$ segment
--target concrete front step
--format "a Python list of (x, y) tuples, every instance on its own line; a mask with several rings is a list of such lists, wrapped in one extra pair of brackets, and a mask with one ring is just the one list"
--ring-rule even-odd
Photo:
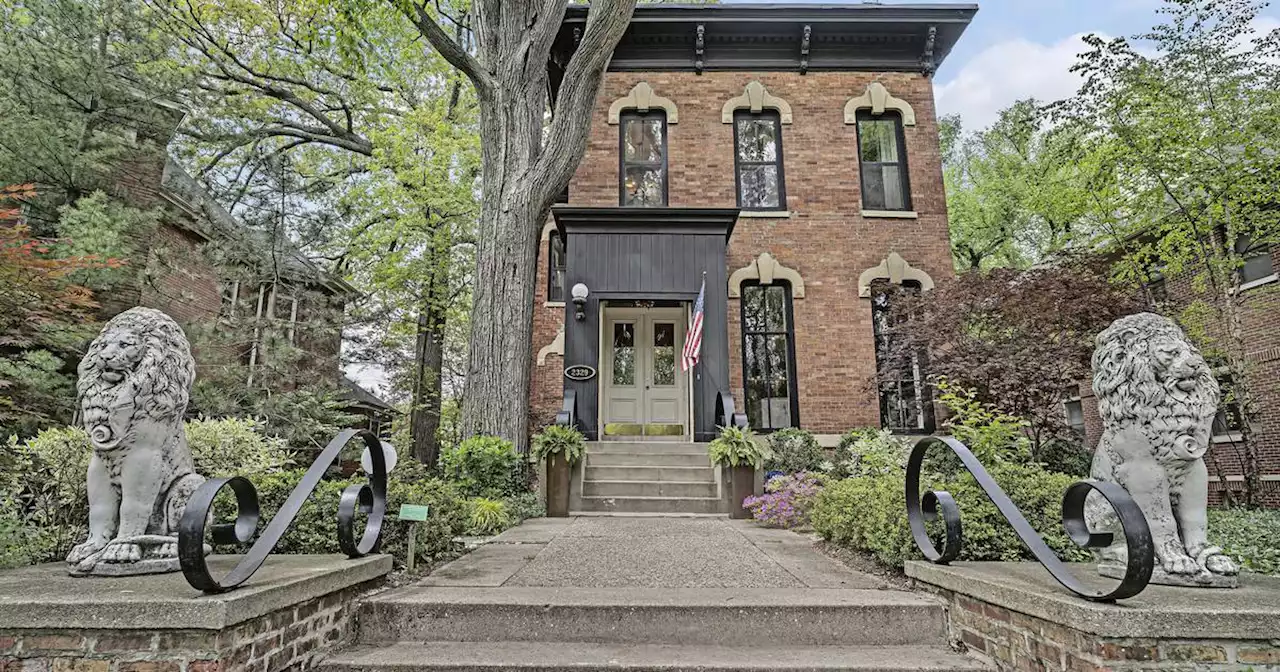
[(943, 608), (938, 602), (910, 593), (885, 590), (769, 588), (491, 588), (407, 587), (377, 595), (360, 605), (359, 644), (393, 644), (399, 642), (573, 642), (621, 645), (661, 644), (679, 646), (766, 647), (852, 646), (940, 646), (947, 642)]
[(599, 442), (588, 442), (586, 448), (587, 454), (633, 454), (676, 453), (707, 455), (708, 445), (703, 443), (651, 441), (641, 442), (603, 441)]
[(977, 662), (941, 646), (902, 646), (746, 647), (686, 646), (659, 644), (627, 645), (568, 642), (518, 642), (401, 642), (386, 646), (364, 646), (336, 655), (325, 662), (322, 669), (332, 672), (471, 672), (501, 670), (516, 670), (526, 672), (588, 672), (618, 670), (633, 672), (671, 672), (695, 670), (753, 672), (821, 672), (832, 671), (875, 672), (968, 672), (985, 669)]
[(648, 481), (644, 480), (585, 480), (583, 484), (583, 494), (587, 497), (649, 497), (716, 498), (718, 493), (717, 485), (713, 480), (693, 481), (685, 482), (681, 481), (661, 480)]
[(699, 467), (680, 466), (676, 467), (650, 466), (593, 466), (589, 459), (585, 467), (585, 479), (589, 481), (612, 481), (623, 480), (646, 481), (679, 481), (684, 482), (709, 480), (714, 482), (715, 474), (712, 468), (707, 466)]
[(709, 457), (705, 452), (699, 453), (664, 452), (642, 453), (595, 453), (588, 451), (586, 457), (586, 465), (591, 466), (683, 466), (711, 468), (711, 463)]
[(719, 497), (678, 497), (656, 496), (589, 496), (585, 495), (579, 498), (578, 506), (572, 513), (644, 513), (667, 514), (725, 514), (724, 501)]

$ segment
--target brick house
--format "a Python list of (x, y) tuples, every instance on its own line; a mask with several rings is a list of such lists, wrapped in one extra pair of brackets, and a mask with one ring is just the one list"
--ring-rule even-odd
[[(1250, 367), (1249, 386), (1258, 407), (1258, 420), (1251, 428), (1258, 451), (1259, 471), (1261, 475), (1260, 504), (1280, 508), (1280, 273), (1280, 245), (1252, 247), (1238, 242), (1245, 264), (1240, 270), (1243, 296), (1242, 329), (1247, 349), (1245, 355)], [(1239, 431), (1240, 413), (1230, 404), (1225, 404), (1214, 424), (1214, 443), (1209, 456), (1211, 501), (1222, 501), (1224, 488), (1238, 493), (1243, 486), (1243, 448)], [(1090, 381), (1080, 385), (1079, 395), (1064, 400), (1064, 412), (1069, 424), (1092, 449), (1101, 435), (1102, 427)], [(1157, 276), (1147, 289), (1161, 312), (1172, 315), (1191, 301), (1205, 295), (1194, 287), (1190, 274), (1168, 277)]]
[[(305, 353), (304, 370), (332, 373), (332, 383), (351, 404), (351, 411), (369, 418), (370, 427), (385, 425), (390, 406), (365, 390), (354, 391), (354, 383), (341, 376), (339, 357), (342, 337), (340, 325), (323, 323), (317, 328), (301, 328), (322, 311), (339, 315), (356, 290), (346, 281), (319, 268), (286, 243), (275, 243), (245, 226), (219, 204), (165, 151), (184, 114), (179, 108), (162, 104), (160, 119), (169, 121), (139, 133), (132, 153), (117, 167), (112, 185), (114, 195), (141, 209), (156, 209), (161, 213), (156, 228), (133, 242), (133, 253), (125, 263), (140, 270), (131, 282), (97, 290), (104, 320), (135, 305), (160, 309), (180, 323), (190, 336), (197, 328), (228, 330), (234, 318), (254, 318), (281, 333)], [(196, 350), (198, 379), (229, 367), (244, 368), (246, 377), (252, 375), (268, 339), (258, 330), (243, 343)], [(241, 277), (266, 278), (249, 282), (226, 277), (212, 262), (205, 247), (218, 245), (252, 251), (247, 257), (264, 259), (258, 266), (270, 266), (269, 272), (245, 267)]]
[[(535, 427), (549, 422), (572, 392), (580, 428), (590, 439), (656, 437), (710, 441), (729, 399), (758, 432), (796, 426), (812, 431), (826, 444), (853, 427), (882, 426), (907, 433), (932, 431), (932, 405), (917, 371), (877, 371), (877, 320), (883, 320), (888, 286), (925, 290), (953, 275), (932, 76), (978, 10), (975, 5), (771, 5), (640, 6), (614, 54), (593, 112), (588, 149), (567, 193), (543, 231), (535, 312), (531, 396)], [(705, 312), (700, 361), (687, 373), (680, 358), (692, 307), (705, 278)], [(552, 58), (553, 85), (584, 24), (586, 7), (570, 7)]]

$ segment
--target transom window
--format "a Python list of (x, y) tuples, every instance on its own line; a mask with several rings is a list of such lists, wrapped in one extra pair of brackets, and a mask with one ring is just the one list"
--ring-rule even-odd
[(565, 298), (565, 250), (564, 241), (558, 233), (554, 232), (550, 235), (548, 250), (548, 279), (547, 302), (563, 302)]
[(863, 209), (871, 210), (906, 211), (911, 210), (911, 204), (902, 121), (898, 114), (889, 112), (876, 116), (864, 111), (858, 113), (857, 124)]
[(665, 111), (658, 110), (646, 112), (627, 112), (620, 116), (620, 205), (627, 207), (661, 207), (667, 205), (667, 121)]
[(776, 281), (770, 285), (743, 283), (741, 290), (741, 307), (743, 342), (743, 364), (746, 412), (751, 428), (762, 431), (799, 426), (791, 288), (789, 283)]
[(913, 353), (905, 362), (901, 353), (895, 352), (892, 334), (895, 317), (892, 309), (893, 297), (902, 291), (913, 292), (922, 291), (918, 282), (904, 281), (901, 290), (886, 281), (878, 281), (872, 284), (872, 306), (873, 328), (876, 349), (877, 381), (879, 392), (881, 424), (883, 428), (902, 433), (916, 433), (933, 431), (933, 417), (925, 386), (922, 357)]
[(777, 112), (752, 113), (742, 109), (734, 114), (737, 198), (739, 207), (746, 210), (785, 210), (785, 193), (780, 116)]

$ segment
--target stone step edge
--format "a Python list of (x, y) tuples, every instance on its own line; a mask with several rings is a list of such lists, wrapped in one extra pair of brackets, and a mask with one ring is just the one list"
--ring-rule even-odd
[(584, 484), (646, 484), (669, 485), (715, 485), (715, 480), (686, 481), (682, 480), (651, 480), (613, 479), (597, 480), (588, 478), (583, 481)]
[(712, 497), (689, 497), (667, 496), (643, 496), (639, 495), (633, 496), (585, 495), (583, 495), (579, 498), (585, 501), (590, 500), (630, 500), (653, 501), (670, 501), (674, 500), (683, 501), (693, 500), (700, 501), (710, 501), (719, 502), (722, 498), (718, 496)]
[(569, 642), (402, 642), (386, 645), (361, 645), (333, 655), (322, 663), (321, 669), (336, 672), (431, 670), (437, 672), (455, 672), (481, 670), (522, 670), (530, 672), (550, 672), (558, 670), (628, 670), (657, 672), (667, 670), (732, 670), (742, 672), (812, 672), (842, 670), (861, 672), (966, 672), (988, 669), (975, 659), (956, 653), (944, 645), (761, 647), (731, 647), (704, 645), (625, 644), (621, 645)]

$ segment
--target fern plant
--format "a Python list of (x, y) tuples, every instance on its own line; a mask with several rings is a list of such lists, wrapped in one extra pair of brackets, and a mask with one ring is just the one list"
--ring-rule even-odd
[(720, 427), (720, 436), (710, 443), (708, 453), (713, 465), (727, 465), (732, 467), (749, 466), (759, 470), (766, 461), (772, 458), (772, 452), (764, 441), (760, 440), (750, 428)]
[(552, 424), (547, 426), (532, 439), (532, 456), (539, 461), (544, 460), (549, 456), (557, 453), (562, 454), (569, 464), (575, 464), (580, 461), (585, 449), (585, 438), (576, 428), (565, 425)]

